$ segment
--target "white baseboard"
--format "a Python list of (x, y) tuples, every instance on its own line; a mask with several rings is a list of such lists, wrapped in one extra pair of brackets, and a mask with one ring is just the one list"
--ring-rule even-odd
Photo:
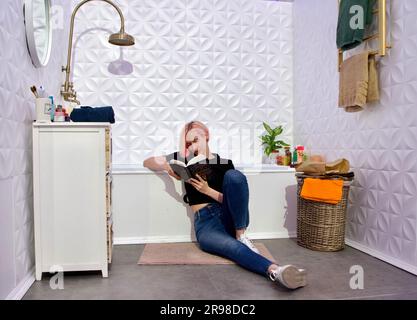
[(370, 255), (386, 262), (395, 266), (411, 273), (417, 275), (417, 266), (411, 265), (395, 258), (368, 247), (355, 241), (346, 238), (345, 243), (348, 245), (352, 247)]
[[(114, 237), (114, 245), (142, 244), (151, 243), (165, 243), (186, 242), (190, 242), (195, 241), (195, 238), (188, 235), (184, 235), (180, 236), (159, 236), (137, 237)], [(296, 236), (296, 231), (292, 232), (280, 232), (258, 233), (252, 233), (248, 232), (248, 236), (252, 239), (256, 240), (259, 239), (271, 239), (292, 238)]]
[(21, 300), (26, 293), (34, 282), (35, 282), (35, 269), (33, 268), (20, 282), (6, 298), (6, 300)]
[(247, 233), (248, 237), (255, 240), (260, 239), (279, 239), (292, 238), (296, 237), (296, 231), (291, 231), (293, 232), (259, 232), (253, 233), (249, 232)]
[(114, 245), (123, 245), (136, 244), (157, 243), (166, 243), (185, 242), (189, 242), (196, 241), (189, 236), (185, 235), (183, 236), (156, 236), (134, 237), (115, 237), (114, 240)]

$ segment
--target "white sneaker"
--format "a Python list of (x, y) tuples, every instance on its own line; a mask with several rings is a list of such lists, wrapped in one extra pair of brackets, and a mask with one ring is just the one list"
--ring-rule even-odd
[(259, 250), (257, 249), (253, 243), (246, 235), (242, 234), (239, 239), (239, 241), (246, 245), (248, 247), (254, 252), (259, 254)]
[(290, 289), (294, 289), (305, 286), (307, 285), (307, 281), (306, 276), (307, 274), (305, 269), (301, 269), (296, 267), (292, 265), (285, 265), (283, 266), (278, 266), (278, 268), (273, 270), (269, 275), (270, 279), (275, 282), (278, 282)]

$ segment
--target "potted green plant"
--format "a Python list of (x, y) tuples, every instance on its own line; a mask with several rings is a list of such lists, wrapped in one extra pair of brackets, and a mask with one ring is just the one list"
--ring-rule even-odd
[(276, 158), (280, 149), (285, 146), (290, 146), (282, 140), (277, 140), (277, 138), (283, 131), (283, 129), (281, 125), (273, 129), (267, 123), (263, 122), (263, 125), (266, 131), (266, 134), (265, 134), (260, 137), (262, 141), (262, 145), (264, 145), (264, 152), (267, 157), (270, 158), (272, 153), (273, 157), (272, 162), (276, 164)]

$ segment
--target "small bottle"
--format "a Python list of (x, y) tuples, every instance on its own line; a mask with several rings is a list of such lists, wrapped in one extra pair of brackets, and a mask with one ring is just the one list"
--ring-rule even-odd
[(55, 113), (54, 121), (57, 122), (65, 122), (65, 114), (62, 105), (57, 105), (57, 107)]
[(290, 149), (289, 145), (288, 147), (287, 145), (286, 147), (284, 147), (285, 152), (284, 159), (284, 164), (285, 166), (289, 166), (291, 165), (292, 155)]
[(296, 151), (297, 149), (297, 158), (298, 162), (296, 163), (302, 163), (304, 159), (304, 146), (297, 146)]
[(276, 164), (279, 165), (283, 165), (284, 161), (284, 157), (285, 156), (281, 155), (281, 151), (279, 149), (277, 154), (276, 161), (277, 159)]
[(53, 96), (49, 96), (49, 98), (51, 102), (51, 106), (50, 113), (51, 120), (53, 123), (54, 119), (55, 113), (55, 108)]
[(291, 167), (295, 167), (295, 166), (298, 162), (298, 155), (297, 150), (295, 147), (294, 150), (292, 154), (292, 156)]
[(42, 85), (40, 86), (38, 91), (39, 95), (40, 98), (44, 98), (46, 97), (46, 93), (44, 88)]

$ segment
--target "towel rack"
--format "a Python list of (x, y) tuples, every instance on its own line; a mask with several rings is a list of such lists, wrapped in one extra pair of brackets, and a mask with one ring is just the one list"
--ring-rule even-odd
[[(363, 39), (364, 42), (376, 39), (380, 40), (379, 41), (378, 50), (374, 50), (369, 53), (372, 55), (376, 55), (382, 57), (386, 55), (387, 48), (388, 50), (392, 46), (387, 44), (387, 23), (386, 0), (377, 0), (378, 6), (372, 13), (378, 15), (378, 32), (374, 34)], [(340, 49), (338, 49), (339, 65), (339, 72), (343, 59), (343, 51)], [(339, 8), (340, 6), (340, 0), (339, 1)]]

